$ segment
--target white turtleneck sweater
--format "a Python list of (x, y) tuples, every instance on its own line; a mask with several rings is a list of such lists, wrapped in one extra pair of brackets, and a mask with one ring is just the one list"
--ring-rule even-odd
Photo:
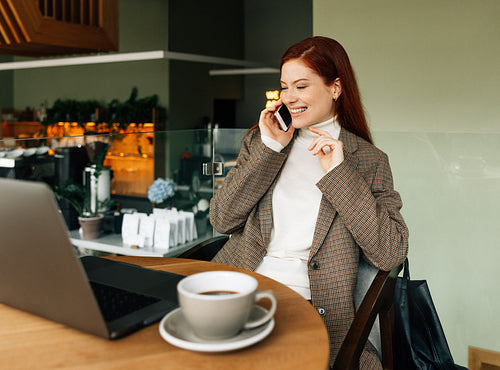
[[(313, 140), (318, 137), (307, 128), (300, 129), (275, 187), (272, 198), (273, 222), (271, 237), (266, 256), (255, 271), (259, 273), (274, 279), (286, 285), (300, 294), (307, 299), (311, 298), (307, 265), (322, 196), (321, 192), (315, 184), (325, 175), (317, 157), (312, 155), (308, 148)], [(338, 139), (340, 131), (340, 126), (337, 121), (333, 119), (311, 126), (328, 132), (334, 139)], [(263, 135), (262, 140), (265, 145), (278, 152), (282, 150), (283, 146), (275, 140)]]

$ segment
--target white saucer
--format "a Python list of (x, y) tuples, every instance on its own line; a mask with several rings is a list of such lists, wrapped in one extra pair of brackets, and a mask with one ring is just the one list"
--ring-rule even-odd
[(29, 148), (24, 151), (23, 156), (28, 157), (33, 156), (36, 152), (36, 148)]
[(24, 152), (24, 149), (15, 149), (10, 151), (9, 150), (6, 154), (6, 157), (9, 158), (17, 158), (22, 156)]
[(36, 153), (37, 155), (41, 155), (45, 154), (49, 151), (49, 147), (45, 146), (41, 146), (36, 149)]
[[(167, 314), (161, 321), (159, 325), (159, 330), (161, 335), (166, 341), (175, 346), (185, 349), (203, 352), (219, 352), (230, 351), (244, 348), (252, 345), (262, 340), (270, 334), (273, 329), (275, 324), (273, 319), (264, 325), (250, 330), (244, 330), (235, 336), (227, 339), (211, 341), (202, 339), (196, 336), (186, 322), (180, 308), (178, 308)], [(260, 306), (255, 305), (251, 311), (250, 318), (255, 319), (264, 315), (268, 312)]]

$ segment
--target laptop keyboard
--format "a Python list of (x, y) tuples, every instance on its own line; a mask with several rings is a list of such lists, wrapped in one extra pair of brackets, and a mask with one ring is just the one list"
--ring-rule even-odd
[(160, 299), (153, 297), (140, 294), (109, 286), (94, 282), (90, 282), (92, 288), (97, 301), (105, 320), (108, 321), (113, 321), (121, 317), (159, 301)]

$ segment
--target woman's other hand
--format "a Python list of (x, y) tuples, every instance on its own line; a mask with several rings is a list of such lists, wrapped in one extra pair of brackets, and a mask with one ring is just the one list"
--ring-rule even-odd
[(262, 135), (265, 135), (278, 142), (285, 148), (290, 142), (293, 136), (294, 128), (291, 124), (290, 127), (286, 132), (282, 130), (278, 121), (274, 114), (277, 110), (282, 104), (281, 98), (276, 103), (261, 111), (259, 122), (259, 127)]
[(328, 132), (314, 128), (310, 127), (309, 130), (314, 133), (319, 135), (319, 137), (313, 140), (313, 141), (308, 149), (312, 152), (313, 155), (317, 156), (321, 166), (325, 172), (338, 165), (343, 162), (344, 158), (343, 151), (343, 146), (342, 142), (331, 137)]

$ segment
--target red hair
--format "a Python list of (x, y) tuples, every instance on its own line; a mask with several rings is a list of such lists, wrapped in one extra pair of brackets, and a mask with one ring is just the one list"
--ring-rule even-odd
[(340, 43), (330, 38), (317, 36), (317, 37), (308, 38), (289, 47), (282, 57), (280, 64), (280, 70), (285, 63), (291, 60), (298, 59), (322, 77), (326, 85), (330, 86), (334, 83), (335, 79), (339, 77), (342, 87), (342, 93), (335, 103), (335, 113), (340, 126), (373, 144), (370, 131), (368, 127), (363, 108), (354, 72), (350, 63), (347, 53)]

